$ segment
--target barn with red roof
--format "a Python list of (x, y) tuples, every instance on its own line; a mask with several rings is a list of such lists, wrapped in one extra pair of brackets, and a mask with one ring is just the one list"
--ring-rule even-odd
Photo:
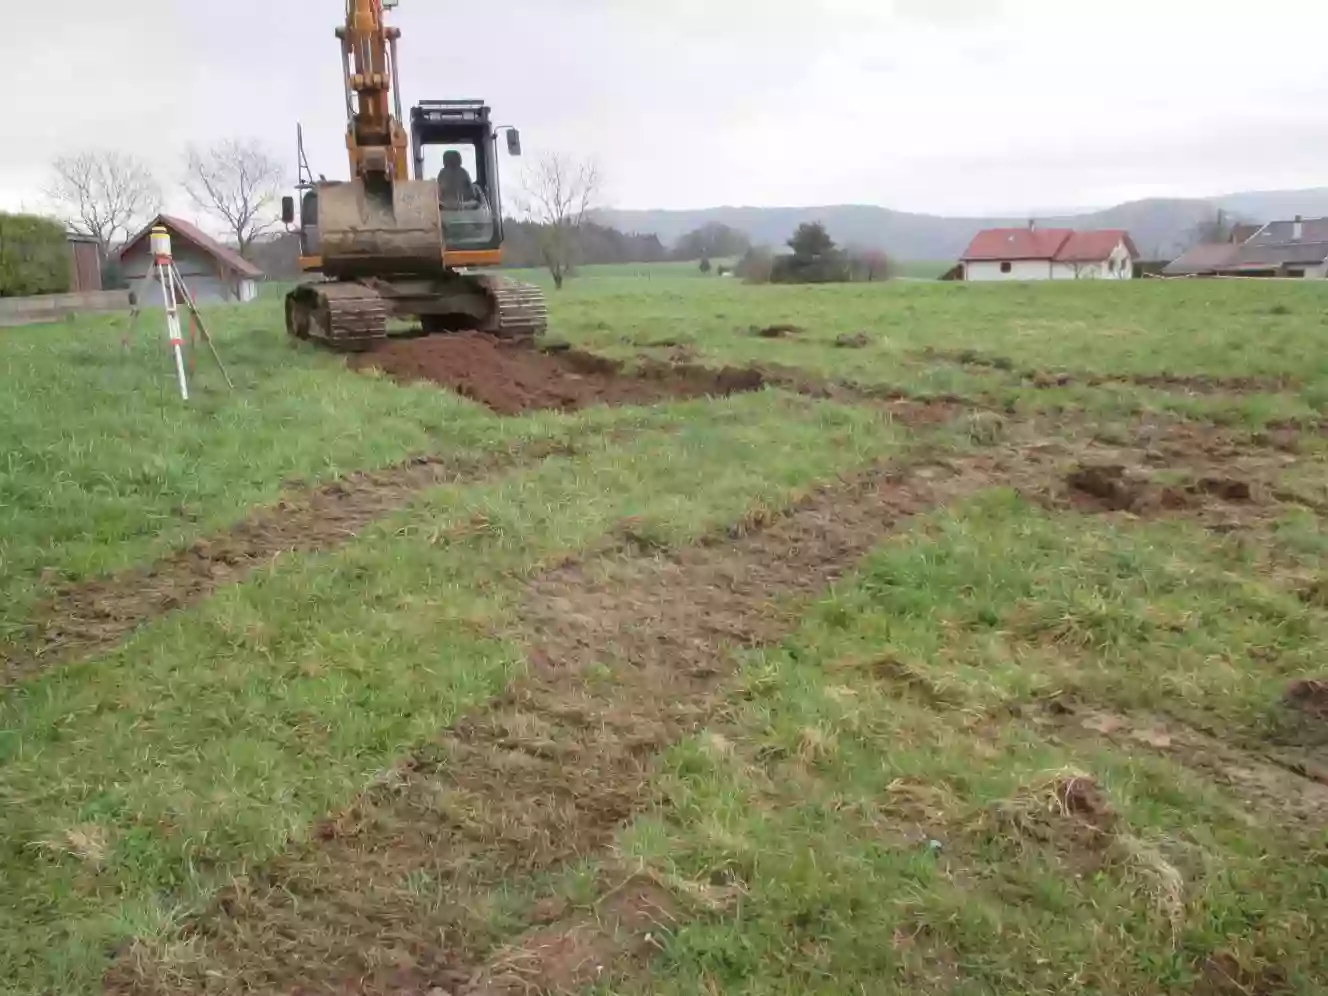
[(976, 234), (961, 257), (963, 279), (975, 281), (1089, 279), (1132, 279), (1135, 263), (1139, 254), (1128, 232), (1116, 229), (1078, 231), (1066, 228), (1041, 228), (1031, 221), (1026, 227), (985, 229)]

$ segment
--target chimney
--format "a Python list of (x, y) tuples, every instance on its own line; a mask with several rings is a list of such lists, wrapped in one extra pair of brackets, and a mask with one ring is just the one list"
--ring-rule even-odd
[(1301, 241), (1303, 237), (1303, 220), (1300, 214), (1295, 216), (1292, 227), (1292, 241)]
[(1030, 218), (1028, 222), (1028, 231), (1032, 232), (1036, 231), (1036, 220), (1031, 218)]

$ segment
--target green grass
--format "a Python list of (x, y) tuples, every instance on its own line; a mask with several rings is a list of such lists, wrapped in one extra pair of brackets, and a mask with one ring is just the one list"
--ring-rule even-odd
[[(521, 586), (543, 567), (617, 542), (624, 519), (640, 541), (674, 547), (871, 461), (933, 447), (869, 405), (842, 406), (770, 391), (718, 400), (503, 419), (443, 392), (349, 373), (333, 358), (285, 343), (277, 287), (255, 306), (208, 312), (237, 389), (228, 393), (201, 353), (189, 405), (176, 397), (160, 330), (146, 319), (126, 352), (122, 316), (1, 332), (0, 641), (19, 632), (50, 583), (133, 567), (235, 522), (293, 478), (320, 480), (428, 451), (475, 459), (541, 440), (575, 442), (576, 450), (467, 483), (431, 489), (336, 549), (285, 557), (190, 608), (151, 620), (113, 651), (23, 680), (0, 699), (0, 991), (93, 993), (118, 943), (170, 941), (188, 912), (355, 797), (386, 766), (501, 690), (525, 665), (512, 634)], [(749, 652), (717, 726), (669, 751), (657, 777), (660, 805), (621, 835), (620, 852), (703, 886), (740, 887), (740, 903), (679, 924), (647, 979), (628, 974), (615, 992), (1188, 993), (1207, 959), (1233, 957), (1251, 991), (1280, 977), (1285, 992), (1321, 991), (1328, 967), (1313, 926), (1328, 919), (1324, 833), (1160, 750), (1120, 746), (1040, 705), (1057, 695), (1142, 722), (1159, 714), (1252, 753), (1296, 735), (1276, 701), (1289, 680), (1322, 671), (1328, 616), (1303, 591), (1328, 556), (1318, 515), (1289, 513), (1265, 533), (1219, 536), (1184, 521), (1135, 523), (1052, 513), (1000, 490), (916, 522), (808, 607), (799, 630), (780, 646)], [(784, 364), (832, 378), (996, 399), (1018, 410), (1076, 412), (1075, 435), (1121, 431), (1128, 411), (1168, 411), (1257, 427), (1281, 419), (1321, 419), (1328, 399), (1328, 285), (1242, 282), (979, 286), (902, 281), (841, 287), (750, 287), (676, 267), (588, 269), (551, 298), (553, 334), (613, 356), (663, 355), (683, 343), (703, 362)], [(1119, 375), (1295, 376), (1293, 389), (1194, 396), (1127, 383), (1037, 388), (1014, 375), (1023, 368)], [(1067, 771), (1092, 776), (1117, 817), (1107, 849), (1086, 854), (1082, 837), (1047, 805)], [(1328, 500), (1322, 440), (1305, 432), (1300, 460), (1278, 480)], [(1007, 358), (1012, 371), (927, 359), (926, 349)], [(784, 339), (756, 339), (748, 329), (788, 321), (806, 330)], [(873, 338), (867, 349), (835, 349), (834, 337), (863, 329)]]
[[(561, 301), (554, 295), (557, 334), (589, 348), (629, 356), (662, 342), (688, 346), (708, 360), (737, 364), (770, 362), (799, 367), (835, 379), (896, 386), (919, 394), (988, 394), (1027, 410), (1088, 406), (1101, 411), (1170, 410), (1214, 416), (1257, 426), (1281, 419), (1315, 417), (1328, 403), (1328, 354), (1320, 346), (1328, 330), (1328, 285), (1213, 281), (1003, 285), (897, 282), (836, 286), (747, 286), (732, 280), (681, 283), (604, 275), (574, 283)], [(1291, 376), (1299, 383), (1294, 390), (1191, 396), (1130, 384), (1033, 390), (1013, 372), (929, 361), (921, 355), (928, 349), (952, 353), (968, 350), (1008, 360), (1015, 370), (1070, 371), (1085, 375)], [(774, 340), (752, 336), (751, 329), (783, 323), (797, 324), (806, 331)], [(864, 330), (872, 340), (866, 349), (832, 349), (836, 336)]]
[[(121, 340), (129, 334), (127, 317), (82, 318), (62, 324), (7, 330), (0, 338), (0, 453), (0, 642), (23, 622), (42, 570), (73, 579), (122, 568), (242, 517), (253, 503), (273, 499), (285, 479), (319, 480), (352, 469), (382, 466), (419, 451), (497, 449), (513, 436), (512, 427), (437, 391), (404, 390), (375, 379), (332, 375), (335, 361), (291, 350), (281, 333), (279, 302), (265, 302), (250, 309), (218, 308), (212, 317), (222, 356), (237, 384), (234, 394), (226, 390), (205, 352), (199, 355), (191, 402), (180, 401), (164, 342), (164, 318), (146, 314), (124, 348)], [(548, 431), (545, 424), (516, 430), (521, 433)]]
[[(519, 653), (492, 635), (504, 621), (513, 583), (543, 563), (590, 546), (629, 516), (639, 532), (673, 544), (743, 516), (753, 504), (778, 504), (787, 493), (889, 451), (892, 432), (872, 413), (787, 402), (774, 395), (752, 395), (713, 405), (690, 403), (667, 408), (669, 424), (624, 445), (600, 443), (584, 458), (556, 458), (488, 484), (437, 489), (339, 552), (287, 558), (275, 569), (217, 594), (197, 609), (159, 619), (109, 655), (46, 674), (13, 692), (0, 712), (5, 895), (0, 911), (0, 976), (27, 978), (66, 992), (93, 986), (108, 948), (127, 935), (155, 936), (171, 929), (180, 913), (245, 862), (260, 859), (359, 788), (377, 770), (474, 703), (495, 694), (519, 666)], [(86, 859), (58, 851), (71, 832), (106, 843), (91, 883)]]
[[(1328, 635), (1328, 621), (1261, 576), (1233, 571), (1244, 554), (1171, 525), (1137, 532), (1042, 512), (998, 492), (946, 513), (883, 549), (811, 611), (803, 630), (775, 650), (749, 655), (732, 722), (671, 752), (661, 777), (662, 808), (626, 833), (627, 856), (685, 880), (741, 886), (741, 909), (683, 925), (669, 940), (655, 974), (614, 991), (650, 993), (1191, 993), (1209, 960), (1231, 951), (1254, 975), (1285, 980), (1285, 992), (1313, 992), (1328, 976), (1328, 957), (1313, 926), (1328, 919), (1328, 871), (1304, 858), (1328, 843), (1322, 824), (1302, 838), (1276, 809), (1259, 808), (1154, 751), (1121, 752), (1102, 738), (1052, 739), (1026, 703), (1056, 692), (1135, 716), (1172, 715), (1239, 736), (1262, 729), (1287, 677), (1311, 673)], [(1094, 779), (1118, 821), (1105, 840), (1084, 834), (1055, 808), (1055, 781), (1073, 772)], [(1259, 650), (1279, 650), (1271, 667)]]

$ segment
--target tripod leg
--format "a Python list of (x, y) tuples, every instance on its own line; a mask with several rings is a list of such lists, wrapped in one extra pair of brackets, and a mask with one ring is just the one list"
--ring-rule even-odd
[(157, 264), (157, 273), (161, 287), (167, 318), (167, 326), (170, 346), (173, 351), (179, 386), (182, 400), (188, 401), (189, 398), (182, 351), (182, 344), (174, 282), (165, 266)]
[(172, 277), (181, 290), (181, 296), (189, 309), (192, 316), (203, 339), (208, 346), (229, 388), (233, 390), (234, 386), (216, 348), (212, 338), (201, 315), (186, 288), (177, 270), (172, 265)]

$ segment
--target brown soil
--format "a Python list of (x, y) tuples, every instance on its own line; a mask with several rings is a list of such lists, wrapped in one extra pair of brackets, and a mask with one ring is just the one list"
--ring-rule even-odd
[(779, 338), (789, 335), (797, 335), (805, 331), (802, 327), (792, 324), (776, 324), (764, 327), (751, 326), (748, 333), (763, 338)]
[(722, 396), (758, 390), (765, 384), (762, 375), (754, 369), (723, 368), (716, 370), (689, 364), (666, 364), (648, 360), (632, 371), (617, 361), (572, 349), (545, 352), (525, 342), (508, 342), (474, 332), (389, 340), (371, 352), (352, 355), (348, 361), (355, 369), (375, 368), (402, 382), (428, 381), (438, 383), (505, 416), (541, 409), (578, 410), (594, 405), (650, 404), (670, 399)]
[(1054, 786), (1055, 797), (1065, 814), (1079, 819), (1098, 830), (1107, 832), (1115, 825), (1116, 816), (1101, 789), (1092, 778), (1076, 776), (1059, 779)]
[(980, 401), (951, 394), (939, 395), (914, 394), (889, 385), (869, 385), (833, 380), (793, 367), (770, 363), (758, 367), (767, 384), (808, 397), (848, 404), (864, 404), (886, 408), (903, 423), (915, 427), (929, 427), (951, 421), (966, 413), (986, 411), (989, 407)]
[(1090, 386), (1097, 386), (1110, 383), (1125, 383), (1165, 390), (1196, 394), (1249, 393), (1277, 392), (1296, 388), (1297, 381), (1289, 376), (1247, 376), (1229, 377), (1206, 375), (1181, 375), (1164, 373), (1155, 375), (1140, 374), (1130, 375), (1089, 375), (1076, 379)]
[(1316, 719), (1328, 720), (1328, 679), (1302, 679), (1292, 683), (1287, 690), (1285, 698), (1289, 705)]
[(578, 993), (619, 973), (623, 965), (645, 960), (661, 946), (663, 937), (675, 927), (678, 902), (670, 892), (646, 876), (636, 876), (606, 894), (589, 914), (569, 916), (554, 924), (531, 931), (514, 944), (504, 947), (458, 991), (466, 996), (526, 996), (531, 993)]
[(1292, 996), (1298, 990), (1290, 984), (1283, 970), (1276, 965), (1263, 962), (1249, 967), (1231, 951), (1218, 951), (1205, 958), (1199, 966), (1199, 980), (1193, 992), (1195, 996)]
[(1090, 775), (1079, 773), (1066, 773), (1025, 787), (1012, 799), (998, 803), (974, 815), (968, 830), (983, 839), (1000, 847), (1011, 847), (1022, 850), (1031, 846), (1047, 849), (1046, 861), (1063, 867), (1076, 875), (1095, 875), (1105, 870), (1111, 859), (1111, 850), (1118, 841), (1117, 831), (1118, 817), (1101, 787)]
[(519, 451), (481, 459), (447, 460), (432, 456), (419, 456), (379, 471), (357, 472), (310, 490), (291, 490), (273, 505), (255, 509), (246, 519), (225, 532), (202, 539), (147, 566), (58, 587), (37, 606), (29, 631), (17, 646), (0, 647), (0, 687), (43, 669), (108, 650), (119, 644), (137, 627), (159, 616), (198, 603), (220, 587), (240, 581), (252, 571), (288, 553), (338, 547), (371, 522), (405, 505), (419, 490), (451, 481), (476, 479), (506, 466), (570, 448), (560, 445), (542, 444)]
[(1323, 576), (1300, 582), (1296, 589), (1297, 596), (1304, 604), (1315, 606), (1319, 608), (1328, 608), (1328, 576)]
[[(121, 992), (350, 991), (365, 993), (455, 991), (482, 980), (485, 959), (502, 939), (479, 899), (500, 882), (509, 888), (606, 847), (619, 827), (649, 801), (651, 771), (660, 750), (711, 720), (725, 679), (737, 667), (732, 651), (782, 639), (797, 619), (797, 602), (825, 588), (906, 518), (986, 485), (1008, 471), (991, 457), (964, 463), (883, 471), (816, 492), (788, 512), (748, 522), (673, 553), (644, 553), (631, 544), (589, 561), (569, 563), (532, 581), (521, 616), (530, 641), (530, 672), (496, 701), (460, 720), (435, 743), (396, 768), (354, 806), (323, 824), (315, 840), (284, 853), (224, 895), (192, 929), (197, 961), (164, 965), (158, 953), (135, 949), (118, 962), (107, 984)], [(523, 977), (533, 992), (547, 991), (565, 975), (561, 953), (541, 977), (540, 958)], [(580, 949), (574, 942), (549, 940), (558, 951)], [(402, 883), (429, 882), (423, 893)]]
[(1139, 514), (1154, 509), (1184, 509), (1192, 504), (1186, 492), (1172, 487), (1158, 487), (1119, 464), (1081, 464), (1065, 477), (1072, 499), (1077, 506), (1110, 511), (1127, 511)]
[(1127, 384), (1193, 394), (1244, 393), (1276, 392), (1296, 388), (1297, 380), (1288, 375), (1226, 377), (1200, 374), (1191, 375), (1166, 373), (1154, 374), (1101, 374), (1043, 370), (1035, 368), (1019, 369), (1012, 359), (1003, 356), (982, 354), (974, 350), (945, 351), (928, 348), (921, 354), (928, 360), (993, 369), (1010, 373), (1034, 387), (1047, 388), (1072, 385), (1101, 386), (1107, 384)]
[(1321, 771), (1306, 755), (1276, 749), (1260, 750), (1237, 746), (1183, 724), (1174, 718), (1148, 715), (1124, 715), (1058, 697), (1041, 718), (1055, 727), (1062, 735), (1072, 739), (1088, 736), (1103, 736), (1125, 749), (1160, 751), (1186, 767), (1199, 771), (1226, 788), (1239, 803), (1239, 815), (1246, 819), (1251, 811), (1262, 813), (1269, 822), (1284, 828), (1299, 823), (1312, 830), (1328, 819), (1328, 772)]
[[(1279, 477), (1294, 458), (1211, 429), (1182, 425), (1141, 435), (1129, 446), (1107, 446), (1096, 443), (1082, 451), (1094, 459), (1084, 459), (1065, 476), (1062, 488), (1048, 496), (1053, 503), (1067, 504), (1084, 512), (1122, 512), (1145, 517), (1184, 515), (1218, 531), (1246, 528), (1270, 521), (1282, 513), (1284, 505), (1297, 504), (1323, 513), (1317, 502), (1278, 486)], [(1156, 479), (1160, 470), (1181, 471), (1179, 479), (1164, 483)]]

